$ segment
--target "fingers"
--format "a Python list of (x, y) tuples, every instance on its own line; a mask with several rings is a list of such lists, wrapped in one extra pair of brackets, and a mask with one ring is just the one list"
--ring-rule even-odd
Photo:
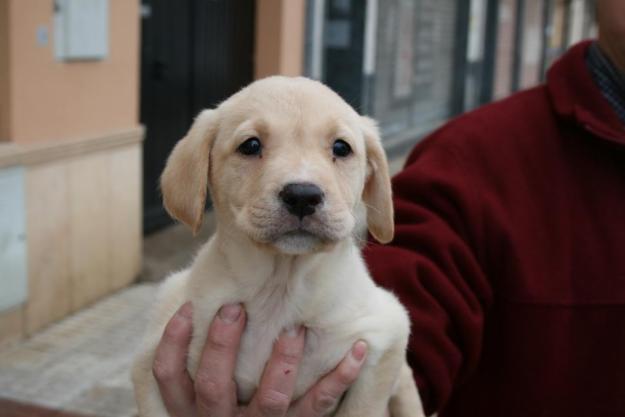
[(302, 399), (298, 401), (296, 415), (299, 417), (320, 417), (328, 415), (333, 412), (342, 396), (357, 378), (364, 363), (367, 352), (367, 344), (363, 341), (357, 341), (350, 351), (334, 370), (325, 376), (310, 389)]
[(212, 322), (208, 332), (207, 339), (202, 353), (198, 370), (195, 376), (195, 387), (197, 408), (200, 416), (221, 417), (229, 417), (235, 414), (236, 402), (236, 388), (233, 377), (240, 340), (245, 324), (245, 315), (240, 304), (230, 304), (222, 307)]
[(187, 365), (186, 361), (188, 348), (192, 334), (192, 307), (190, 302), (182, 305), (168, 323), (156, 350), (155, 359), (153, 363), (153, 373), (157, 382), (164, 404), (170, 415), (175, 417), (184, 416), (193, 416), (195, 412), (193, 383), (187, 371)]
[(289, 407), (294, 390), (299, 365), (303, 355), (305, 340), (305, 329), (300, 327), (284, 332), (275, 344), (273, 351), (264, 371), (257, 391), (249, 406), (247, 415), (251, 417), (281, 417), (285, 415)]

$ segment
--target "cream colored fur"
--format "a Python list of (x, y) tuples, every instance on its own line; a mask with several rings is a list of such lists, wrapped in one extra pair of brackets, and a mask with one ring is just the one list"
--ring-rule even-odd
[[(163, 200), (170, 214), (196, 231), (201, 223), (208, 188), (218, 221), (215, 235), (203, 246), (190, 268), (170, 276), (161, 287), (144, 344), (133, 368), (133, 378), (140, 414), (145, 417), (167, 416), (151, 371), (155, 350), (166, 324), (178, 307), (188, 300), (193, 302), (194, 333), (189, 352), (188, 369), (194, 376), (209, 324), (222, 304), (243, 302), (248, 320), (241, 344), (235, 376), (239, 402), (246, 403), (252, 398), (275, 340), (284, 329), (299, 325), (307, 327), (305, 354), (296, 380), (295, 399), (301, 396), (322, 376), (335, 367), (359, 338), (368, 342), (369, 351), (363, 371), (334, 414), (340, 417), (381, 417), (390, 404), (394, 417), (422, 416), (420, 401), (404, 357), (410, 325), (406, 311), (392, 294), (373, 284), (355, 241), (357, 225), (365, 221), (356, 214), (365, 211), (369, 230), (380, 241), (387, 242), (393, 237), (393, 214), (387, 164), (374, 121), (359, 115), (330, 89), (315, 81), (302, 78), (272, 77), (251, 84), (213, 110), (201, 112), (186, 137), (175, 146), (162, 177)], [(277, 195), (286, 183), (311, 182), (323, 189), (324, 201), (314, 214), (300, 221), (285, 211)], [(235, 150), (249, 137), (258, 137), (264, 146), (261, 156), (243, 156)], [(353, 154), (345, 158), (333, 158), (332, 144), (340, 137), (353, 148)], [(364, 202), (367, 210), (358, 210)]]

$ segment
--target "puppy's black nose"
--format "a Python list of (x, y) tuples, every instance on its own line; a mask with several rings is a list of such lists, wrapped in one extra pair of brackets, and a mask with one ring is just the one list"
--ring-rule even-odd
[(284, 186), (284, 188), (280, 191), (279, 196), (289, 213), (299, 217), (301, 219), (306, 216), (314, 213), (316, 208), (323, 200), (324, 194), (319, 187), (311, 183), (291, 183)]

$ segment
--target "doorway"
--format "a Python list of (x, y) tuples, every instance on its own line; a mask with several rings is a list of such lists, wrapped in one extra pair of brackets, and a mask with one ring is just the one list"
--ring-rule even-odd
[(146, 128), (143, 158), (143, 217), (144, 233), (149, 233), (170, 224), (171, 220), (163, 208), (158, 182), (168, 156), (177, 141), (182, 138), (190, 126), (194, 117), (204, 108), (214, 107), (227, 97), (252, 81), (253, 77), (254, 14), (255, 0), (142, 0), (140, 121)]

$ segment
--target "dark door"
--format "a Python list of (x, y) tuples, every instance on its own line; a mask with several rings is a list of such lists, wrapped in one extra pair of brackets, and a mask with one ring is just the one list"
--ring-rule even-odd
[(146, 126), (146, 136), (144, 146), (143, 179), (144, 231), (148, 233), (169, 224), (170, 220), (163, 208), (158, 181), (168, 155), (175, 144), (187, 131), (194, 117), (201, 109), (212, 107), (251, 81), (253, 77), (254, 0), (142, 0), (141, 95), (140, 122)]
[(363, 70), (365, 20), (366, 0), (330, 0), (326, 7), (326, 20), (324, 60), (325, 65), (324, 74), (324, 82), (340, 94), (342, 98), (359, 111), (363, 111), (362, 104)]

